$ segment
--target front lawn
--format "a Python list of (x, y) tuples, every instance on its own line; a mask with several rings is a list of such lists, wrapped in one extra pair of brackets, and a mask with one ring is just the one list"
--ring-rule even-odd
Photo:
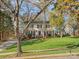
[[(22, 43), (22, 48), (24, 52), (32, 50), (40, 50), (53, 49), (58, 48), (63, 49), (61, 48), (72, 49), (76, 49), (79, 50), (78, 48), (79, 46), (79, 38), (78, 38), (64, 37), (62, 38), (53, 38), (39, 39), (34, 40), (24, 41)], [(12, 46), (8, 48), (5, 50), (3, 51), (6, 52), (16, 52), (16, 45), (12, 45)], [(71, 47), (68, 47), (69, 46)], [(75, 51), (76, 51), (77, 50), (75, 50)]]

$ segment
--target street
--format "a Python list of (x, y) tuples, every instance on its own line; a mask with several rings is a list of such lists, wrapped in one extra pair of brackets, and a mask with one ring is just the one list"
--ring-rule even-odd
[(37, 58), (32, 58), (35, 59), (79, 59), (79, 56), (65, 56), (63, 57), (49, 57)]

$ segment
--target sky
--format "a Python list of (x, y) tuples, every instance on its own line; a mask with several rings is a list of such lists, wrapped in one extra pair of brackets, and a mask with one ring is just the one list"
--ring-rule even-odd
[[(41, 10), (38, 8), (31, 5), (33, 4), (28, 3), (30, 10), (31, 8), (31, 13), (35, 13), (35, 14), (39, 12)], [(20, 15), (23, 15), (26, 11), (27, 13), (27, 8), (25, 3), (23, 1), (23, 3), (20, 10)], [(48, 9), (50, 12), (52, 8), (53, 10), (54, 6), (53, 4), (49, 6)], [(15, 1), (17, 0), (12, 0), (12, 2), (11, 2), (14, 7), (15, 7), (16, 2)], [(39, 2), (39, 0), (31, 0), (34, 2)], [(53, 2), (56, 3), (56, 0)]]
[[(28, 3), (29, 7), (29, 9), (31, 9), (30, 13), (35, 14), (37, 14), (40, 10), (40, 9), (34, 6), (31, 5), (33, 4)], [(23, 2), (22, 7), (21, 5), (20, 13), (18, 14), (22, 15), (26, 13), (24, 12), (28, 12), (27, 9), (26, 4), (27, 6), (27, 4)], [(49, 5), (48, 9), (50, 12), (53, 8), (54, 10), (54, 4), (50, 4), (52, 5)], [(12, 2), (11, 2), (14, 7), (16, 2), (15, 1), (17, 0), (12, 0)], [(64, 15), (64, 19), (65, 21), (69, 18), (68, 17), (67, 15)], [(39, 3), (39, 0), (33, 0), (31, 1)], [(58, 2), (56, 1), (58, 0), (54, 0), (54, 3)]]

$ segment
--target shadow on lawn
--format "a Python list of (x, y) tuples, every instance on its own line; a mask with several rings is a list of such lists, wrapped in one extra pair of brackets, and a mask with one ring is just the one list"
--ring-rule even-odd
[[(35, 39), (33, 40), (25, 40), (21, 42), (21, 46), (29, 45), (38, 44), (44, 42), (46, 40), (39, 39)], [(18, 44), (15, 44), (7, 48), (8, 49), (16, 48), (16, 45)]]
[(37, 44), (44, 42), (46, 40), (39, 39), (35, 39), (37, 40), (32, 40), (24, 41), (22, 42), (22, 46), (26, 45), (30, 45)]
[(69, 43), (66, 47), (68, 50), (69, 48), (70, 55), (72, 53), (72, 49), (75, 49), (79, 47), (79, 44), (72, 43), (70, 45)]
[(73, 38), (79, 38), (78, 36), (74, 36), (76, 37), (70, 37)]

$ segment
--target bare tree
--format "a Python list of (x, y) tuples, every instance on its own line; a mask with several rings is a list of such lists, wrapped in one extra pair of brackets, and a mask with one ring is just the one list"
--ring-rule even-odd
[[(15, 26), (16, 24), (16, 32), (15, 32), (17, 40), (17, 56), (21, 56), (22, 52), (21, 45), (21, 39), (19, 33), (20, 35), (19, 28), (19, 14), (22, 3), (24, 0), (22, 0), (21, 1), (21, 3), (19, 3), (19, 0), (16, 0), (16, 4), (14, 10), (11, 9), (11, 6), (10, 8), (8, 4), (3, 1), (5, 0), (1, 0), (2, 4), (4, 4), (5, 7), (9, 9), (9, 12), (11, 12), (13, 17), (14, 17), (14, 19), (16, 23)], [(36, 20), (37, 17), (46, 9), (48, 5), (51, 5), (49, 4), (53, 1), (51, 0), (41, 9), (41, 11), (37, 13), (37, 14), (33, 19), (29, 20), (28, 24), (26, 25), (24, 31), (23, 29), (23, 34), (27, 29), (29, 25), (30, 25), (32, 21)], [(28, 0), (29, 2), (31, 0)], [(27, 1), (27, 0), (25, 0), (26, 1)]]

